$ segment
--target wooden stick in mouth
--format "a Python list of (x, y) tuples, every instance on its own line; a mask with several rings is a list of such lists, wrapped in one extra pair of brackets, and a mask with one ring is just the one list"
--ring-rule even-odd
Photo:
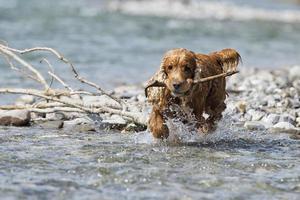
[[(235, 74), (240, 72), (238, 71), (230, 71), (232, 72), (227, 72), (216, 75), (210, 76), (205, 78), (201, 78), (197, 80), (194, 80), (193, 84), (202, 83), (213, 80), (217, 78), (230, 76)], [(156, 80), (146, 86), (145, 89), (145, 96), (148, 97), (148, 88), (155, 87), (166, 87), (166, 84), (163, 82), (161, 82)]]
[(238, 71), (230, 71), (232, 72), (227, 72), (216, 75), (210, 76), (205, 78), (201, 78), (198, 80), (194, 80), (194, 84), (199, 83), (201, 83), (209, 81), (217, 78), (230, 76), (235, 74), (240, 72)]

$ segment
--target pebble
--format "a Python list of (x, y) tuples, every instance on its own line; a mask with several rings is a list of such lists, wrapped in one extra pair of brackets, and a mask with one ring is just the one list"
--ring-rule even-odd
[(298, 134), (300, 133), (300, 129), (295, 127), (295, 126), (288, 122), (279, 122), (273, 126), (270, 130), (272, 132), (276, 133), (280, 133), (284, 132), (287, 133)]
[(96, 127), (95, 123), (91, 120), (86, 118), (77, 118), (73, 120), (64, 121), (63, 129), (66, 131), (77, 132), (81, 132), (96, 131)]
[(258, 121), (262, 119), (264, 117), (265, 113), (264, 112), (252, 109), (247, 112), (247, 113), (251, 115), (252, 116), (251, 120), (254, 121)]
[(296, 120), (295, 116), (293, 116), (287, 113), (285, 113), (281, 115), (280, 118), (279, 122), (287, 122), (293, 125), (295, 125), (295, 120)]
[(25, 110), (9, 110), (11, 111), (0, 110), (0, 125), (5, 126), (29, 126), (30, 124), (31, 116), (29, 111)]
[(42, 120), (44, 121), (35, 121), (35, 125), (36, 124), (41, 127), (47, 129), (60, 129), (62, 128), (64, 123), (63, 122), (62, 120), (56, 120), (52, 121), (48, 120), (46, 121)]
[(245, 121), (244, 127), (249, 130), (266, 130), (266, 125), (263, 123), (259, 121), (247, 121), (246, 123)]
[(240, 101), (236, 103), (236, 107), (239, 112), (241, 113), (245, 113), (246, 112), (247, 104), (245, 101)]
[(300, 127), (300, 117), (297, 117), (296, 119), (297, 127)]
[(289, 67), (289, 71), (288, 76), (289, 80), (294, 81), (292, 80), (300, 79), (300, 66), (294, 66), (290, 68)]
[(65, 120), (66, 118), (64, 114), (65, 113), (60, 112), (58, 113), (47, 113), (45, 117), (50, 120)]
[(279, 122), (281, 116), (278, 114), (277, 114), (272, 113), (268, 115), (263, 118), (262, 121), (270, 125), (273, 125)]

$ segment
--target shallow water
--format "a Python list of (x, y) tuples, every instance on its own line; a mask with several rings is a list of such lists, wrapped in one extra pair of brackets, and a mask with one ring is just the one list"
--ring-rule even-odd
[(253, 133), (237, 131), (222, 127), (215, 135), (182, 142), (178, 144), (153, 142), (148, 132), (138, 133), (132, 135), (116, 133), (71, 133), (27, 128), (23, 129), (0, 129), (0, 199), (6, 199), (22, 198), (34, 199), (151, 199), (299, 199), (300, 191), (300, 159), (299, 155), (300, 141), (291, 139), (286, 135), (272, 135), (265, 133)]
[[(223, 121), (215, 134), (207, 136), (200, 136), (177, 124), (173, 125), (173, 134), (177, 135), (181, 142), (177, 145), (173, 140), (162, 143), (153, 140), (148, 132), (132, 134), (108, 133), (101, 131), (94, 133), (73, 133), (35, 128), (0, 128), (0, 199), (163, 199), (300, 199), (300, 165), (299, 140), (290, 139), (288, 135), (259, 132), (246, 132), (229, 126), (230, 120)], [(219, 19), (209, 13), (205, 15), (176, 16), (165, 7), (163, 14), (155, 13), (138, 13), (135, 8), (144, 4), (136, 4), (126, 10), (114, 12), (106, 7), (107, 1), (83, 0), (46, 1), (34, 0), (0, 0), (0, 39), (8, 41), (11, 46), (21, 48), (36, 46), (48, 46), (56, 48), (75, 63), (82, 75), (109, 89), (124, 83), (131, 84), (140, 84), (149, 78), (157, 69), (163, 52), (173, 47), (185, 47), (198, 52), (208, 52), (227, 47), (237, 48), (241, 52), (244, 62), (244, 67), (273, 68), (300, 63), (300, 39), (299, 6), (281, 1), (257, 0), (247, 2), (239, 0), (228, 0), (217, 9), (223, 13), (232, 3), (242, 9), (243, 19), (237, 18), (242, 14), (232, 15), (225, 14), (225, 18)], [(0, 60), (0, 87), (23, 87), (36, 85), (12, 73)], [(68, 68), (50, 58), (58, 73), (63, 74), (63, 78), (78, 86), (69, 74)], [(281, 17), (286, 10), (296, 13), (288, 23)], [(32, 55), (25, 58), (37, 65), (41, 56)], [(11, 102), (11, 97), (0, 96), (0, 104)], [(266, 15), (261, 16), (256, 8), (262, 9)], [(196, 1), (204, 4), (208, 1)], [(147, 12), (147, 5), (142, 8)], [(279, 16), (274, 18), (274, 12)]]

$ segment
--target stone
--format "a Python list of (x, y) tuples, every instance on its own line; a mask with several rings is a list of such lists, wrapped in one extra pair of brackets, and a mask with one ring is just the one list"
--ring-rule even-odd
[(251, 115), (252, 116), (251, 120), (254, 121), (258, 121), (262, 119), (264, 117), (265, 113), (261, 111), (252, 109), (250, 109), (247, 113)]
[(289, 89), (289, 93), (291, 97), (296, 97), (298, 95), (298, 91), (293, 87), (290, 87)]
[(76, 119), (65, 121), (64, 122), (64, 126), (69, 126), (81, 124), (91, 124), (95, 123), (91, 120), (86, 118), (76, 118)]
[(300, 66), (296, 66), (298, 65), (291, 67), (289, 68), (289, 72), (288, 74), (289, 80), (294, 81), (292, 80), (300, 79)]
[(282, 101), (282, 106), (285, 106), (283, 107), (288, 108), (293, 107), (293, 103), (292, 99), (287, 97), (288, 98), (284, 98)]
[(146, 126), (138, 125), (134, 123), (129, 123), (122, 131), (122, 133), (133, 132), (138, 132), (146, 130), (147, 128)]
[(296, 120), (296, 126), (299, 127), (300, 127), (300, 117), (297, 117)]
[(276, 124), (271, 128), (270, 129), (271, 132), (275, 133), (279, 133), (283, 132), (287, 133), (298, 134), (300, 133), (300, 129), (295, 127), (295, 126), (288, 122), (279, 122)]
[(241, 101), (237, 102), (235, 106), (240, 113), (245, 113), (246, 112), (247, 104), (245, 101)]
[(270, 125), (273, 125), (279, 122), (280, 118), (280, 116), (281, 115), (272, 113), (268, 115), (263, 118), (262, 121)]
[(297, 79), (293, 81), (292, 84), (295, 89), (299, 92), (300, 92), (300, 79)]
[(68, 131), (75, 132), (83, 132), (96, 131), (95, 123), (91, 120), (86, 118), (77, 118), (77, 119), (66, 121), (64, 121), (64, 124), (63, 129)]
[(267, 102), (267, 106), (270, 107), (275, 107), (276, 103), (275, 99), (273, 97), (269, 96), (268, 95), (265, 99)]
[(63, 121), (61, 120), (56, 120), (52, 121), (46, 120), (47, 121), (42, 120), (44, 121), (35, 121), (35, 125), (36, 124), (42, 128), (49, 129), (61, 129), (63, 126)]
[(51, 120), (64, 120), (65, 119), (65, 115), (62, 113), (47, 113), (45, 117), (46, 119)]
[(246, 123), (245, 121), (244, 127), (249, 130), (266, 130), (266, 128), (265, 124), (260, 121), (247, 121)]
[(31, 116), (29, 111), (25, 110), (14, 110), (6, 111), (0, 110), (0, 125), (5, 126), (29, 126), (30, 124)]
[(100, 129), (109, 130), (115, 129), (120, 130), (121, 130), (126, 127), (127, 123), (121, 116), (117, 115), (114, 115), (110, 116), (110, 117), (103, 120), (100, 125)]
[(280, 118), (279, 122), (287, 122), (293, 125), (295, 125), (295, 123), (296, 117), (291, 115), (287, 113), (285, 113), (281, 115)]

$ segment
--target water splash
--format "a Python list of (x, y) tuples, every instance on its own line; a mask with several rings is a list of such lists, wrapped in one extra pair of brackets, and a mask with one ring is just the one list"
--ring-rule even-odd
[(233, 143), (241, 141), (246, 141), (249, 143), (255, 143), (273, 141), (283, 139), (287, 139), (289, 135), (283, 134), (279, 134), (275, 136), (272, 134), (270, 134), (266, 131), (249, 131), (241, 127), (233, 126), (233, 120), (228, 114), (221, 119), (218, 123), (217, 129), (213, 133), (207, 134), (199, 134), (199, 131), (195, 130), (193, 125), (188, 125), (181, 122), (175, 119), (167, 119), (166, 123), (169, 129), (169, 136), (166, 140), (162, 141), (159, 139), (154, 139), (151, 134), (149, 130), (142, 132), (134, 134), (134, 139), (135, 143), (140, 144), (155, 144), (180, 145), (203, 144), (201, 145), (210, 144), (228, 143)]

